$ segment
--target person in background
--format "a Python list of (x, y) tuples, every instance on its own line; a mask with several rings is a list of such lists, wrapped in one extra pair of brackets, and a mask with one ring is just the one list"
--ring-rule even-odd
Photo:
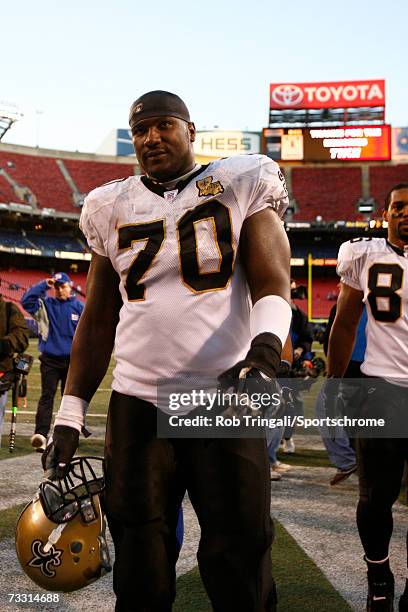
[[(357, 407), (359, 415), (384, 418), (382, 437), (372, 436), (368, 427), (357, 432), (356, 444), (360, 495), (357, 510), (357, 525), (367, 566), (368, 589), (366, 610), (370, 612), (392, 612), (394, 608), (394, 578), (390, 565), (389, 546), (393, 530), (392, 508), (399, 495), (408, 453), (407, 415), (408, 405), (408, 183), (400, 183), (393, 186), (385, 198), (383, 218), (387, 223), (387, 238), (362, 237), (343, 243), (338, 253), (337, 272), (342, 282), (342, 289), (338, 301), (336, 314), (329, 340), (327, 372), (329, 378), (343, 378), (350, 360), (355, 342), (356, 331), (365, 303), (367, 312), (367, 344), (361, 371), (363, 375), (362, 395)], [(408, 611), (408, 580), (399, 602), (399, 612)], [(330, 386), (333, 392), (331, 399), (335, 396), (338, 384), (334, 379)]]
[[(59, 382), (63, 393), (69, 366), (72, 341), (84, 306), (72, 293), (72, 283), (70, 278), (65, 272), (59, 272), (33, 286), (25, 292), (21, 300), (22, 306), (38, 322), (41, 381), (41, 393), (36, 414), (35, 431), (31, 439), (32, 446), (39, 452), (43, 452), (46, 446), (47, 438), (51, 425), (54, 399)], [(54, 297), (48, 296), (47, 291), (54, 289)]]
[(22, 314), (16, 305), (10, 302), (6, 302), (0, 293), (0, 447), (2, 428), (7, 400), (7, 391), (12, 386), (13, 378), (13, 357), (15, 353), (21, 353), (25, 351), (29, 342), (29, 330)]
[[(270, 465), (270, 477), (271, 481), (280, 481), (283, 473), (291, 469), (290, 465), (282, 462), (277, 459), (277, 453), (284, 431), (284, 425), (280, 427), (273, 428), (267, 428), (267, 437), (268, 453)], [(277, 374), (277, 378), (284, 381), (288, 378), (292, 364), (293, 353), (290, 334), (282, 350), (280, 367)]]
[[(335, 486), (349, 477), (357, 470), (357, 465), (355, 452), (351, 442), (344, 429), (337, 429), (334, 439), (328, 433), (327, 428), (321, 428), (322, 439), (328, 453), (330, 459), (337, 469), (337, 471), (330, 481), (330, 486)], [(362, 377), (360, 367), (363, 361), (366, 347), (366, 335), (367, 313), (365, 307), (364, 309), (356, 333), (356, 339), (351, 358), (343, 378), (353, 379)], [(330, 312), (328, 323), (323, 338), (323, 347), (325, 355), (327, 356), (329, 338), (336, 312), (337, 307), (335, 303)], [(326, 385), (322, 385), (316, 401), (316, 416), (322, 418), (326, 416), (325, 403), (325, 389)]]
[[(292, 318), (290, 330), (290, 335), (293, 348), (293, 363), (306, 359), (311, 350), (313, 339), (313, 332), (308, 320), (306, 313), (297, 306), (292, 299), (291, 303), (292, 313)], [(303, 415), (303, 402), (300, 391), (293, 390), (292, 395), (292, 401), (288, 406), (286, 413), (288, 416)], [(295, 446), (293, 438), (294, 427), (288, 426), (284, 429), (283, 442), (283, 451), (286, 453), (295, 453)], [(293, 292), (297, 289), (297, 284), (295, 280), (291, 278), (291, 295), (293, 299)]]

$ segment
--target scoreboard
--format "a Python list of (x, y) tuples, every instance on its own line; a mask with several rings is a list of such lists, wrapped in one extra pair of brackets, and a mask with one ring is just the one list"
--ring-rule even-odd
[(346, 125), (334, 127), (298, 128), (264, 128), (262, 136), (262, 152), (274, 160), (279, 161), (331, 162), (342, 161), (387, 161), (391, 159), (391, 126), (386, 124), (378, 125)]

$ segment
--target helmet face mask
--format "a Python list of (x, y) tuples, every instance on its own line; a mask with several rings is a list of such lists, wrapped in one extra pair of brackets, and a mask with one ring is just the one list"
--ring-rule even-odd
[(83, 519), (86, 523), (96, 519), (93, 497), (102, 493), (104, 486), (104, 480), (103, 476), (98, 477), (95, 470), (97, 468), (94, 462), (103, 462), (97, 457), (78, 457), (71, 462), (68, 473), (63, 478), (53, 481), (45, 480), (39, 487), (39, 496), (45, 515), (51, 520), (58, 523), (63, 523), (72, 520), (80, 511)]
[(16, 526), (16, 552), (23, 570), (36, 584), (50, 591), (75, 591), (93, 582), (110, 570), (109, 550), (105, 538), (105, 522), (99, 497), (104, 487), (104, 476), (97, 476), (96, 470), (102, 471), (103, 460), (95, 457), (79, 457), (72, 460), (67, 475), (59, 480), (42, 482), (34, 498), (21, 513)]

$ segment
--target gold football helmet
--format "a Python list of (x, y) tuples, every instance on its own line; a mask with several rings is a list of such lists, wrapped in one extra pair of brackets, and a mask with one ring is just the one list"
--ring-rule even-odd
[(16, 528), (16, 549), (18, 558), (25, 573), (38, 585), (49, 591), (61, 591), (65, 592), (77, 590), (95, 581), (111, 569), (108, 549), (105, 538), (105, 521), (99, 497), (104, 488), (104, 478), (96, 474), (95, 470), (101, 472), (103, 460), (95, 457), (77, 457), (72, 460), (64, 477), (54, 481), (47, 480), (42, 482), (34, 498), (23, 510), (18, 520)]

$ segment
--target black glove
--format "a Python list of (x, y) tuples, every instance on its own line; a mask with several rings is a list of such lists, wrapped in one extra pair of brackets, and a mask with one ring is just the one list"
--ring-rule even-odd
[(280, 365), (280, 357), (282, 349), (282, 345), (280, 339), (274, 334), (266, 332), (257, 335), (252, 341), (250, 348), (245, 358), (221, 374), (218, 378), (222, 389), (231, 388), (237, 389), (240, 373), (244, 368), (255, 369), (264, 374), (269, 378), (275, 378)]
[[(255, 337), (245, 358), (221, 374), (218, 378), (221, 390), (224, 391), (231, 389), (238, 394), (250, 396), (255, 393), (272, 395), (277, 392), (276, 376), (280, 363), (280, 357), (282, 346), (278, 337), (271, 333), (265, 332)], [(249, 400), (249, 404), (241, 403), (231, 406), (223, 413), (228, 416), (235, 414), (240, 417), (243, 414), (250, 414), (255, 411)], [(260, 412), (264, 412), (269, 407), (263, 407)]]
[(43, 469), (47, 472), (47, 476), (50, 480), (61, 478), (66, 475), (71, 461), (78, 447), (79, 441), (79, 433), (77, 429), (68, 426), (60, 425), (56, 425), (53, 433), (41, 458)]
[(291, 373), (291, 367), (290, 363), (284, 360), (280, 362), (279, 368), (276, 374), (277, 378), (281, 378), (285, 379), (290, 377)]

